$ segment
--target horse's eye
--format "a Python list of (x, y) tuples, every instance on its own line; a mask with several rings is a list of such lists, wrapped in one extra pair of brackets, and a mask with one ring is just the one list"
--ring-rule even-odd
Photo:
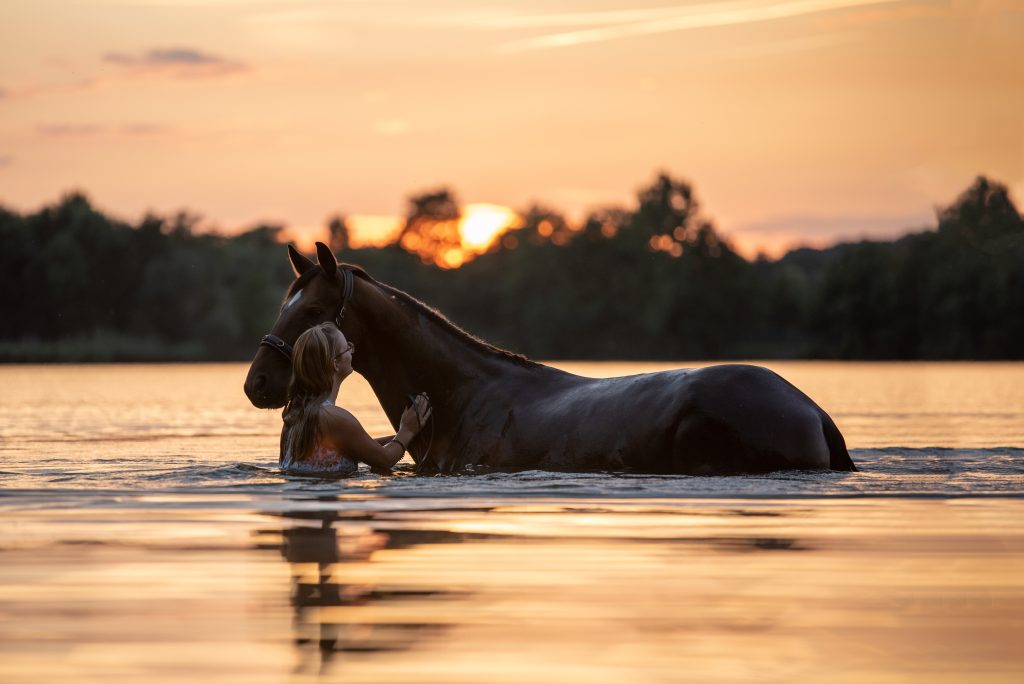
[(323, 307), (311, 307), (309, 311), (311, 315), (315, 317), (319, 317), (323, 315), (324, 311)]

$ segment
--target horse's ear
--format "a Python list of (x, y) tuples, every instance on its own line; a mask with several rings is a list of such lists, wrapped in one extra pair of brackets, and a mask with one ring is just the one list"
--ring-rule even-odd
[(287, 247), (289, 259), (296, 276), (299, 276), (316, 265), (312, 261), (297, 251), (293, 245), (289, 243)]
[(316, 248), (318, 261), (326, 276), (330, 278), (336, 277), (338, 264), (336, 259), (333, 253), (327, 245), (322, 242), (316, 242)]

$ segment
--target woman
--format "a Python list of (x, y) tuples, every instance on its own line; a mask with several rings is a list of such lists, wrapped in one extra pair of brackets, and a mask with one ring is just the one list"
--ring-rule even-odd
[(376, 440), (370, 437), (351, 413), (335, 405), (341, 383), (351, 372), (354, 347), (332, 323), (323, 323), (308, 330), (299, 336), (293, 349), (293, 372), (284, 413), (280, 447), (280, 464), (283, 469), (294, 471), (347, 473), (355, 471), (360, 460), (375, 469), (388, 470), (403, 457), (410, 441), (430, 418), (431, 412), (426, 395), (419, 395), (401, 416), (399, 432), (393, 437)]

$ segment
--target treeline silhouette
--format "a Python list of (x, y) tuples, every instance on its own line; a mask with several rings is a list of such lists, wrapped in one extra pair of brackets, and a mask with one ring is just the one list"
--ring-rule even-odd
[[(652, 359), (828, 358), (849, 359), (1024, 359), (1024, 224), (1005, 187), (981, 176), (938, 216), (935, 228), (890, 242), (864, 241), (822, 249), (795, 249), (777, 261), (741, 258), (702, 214), (691, 185), (662, 173), (638, 193), (636, 209), (610, 208), (593, 211), (580, 226), (572, 226), (554, 209), (535, 205), (522, 213), (522, 224), (499, 239), (488, 252), (454, 270), (437, 267), (437, 249), (455, 249), (459, 203), (449, 189), (411, 197), (405, 227), (391, 246), (361, 249), (348, 248), (348, 228), (343, 216), (331, 217), (324, 236), (340, 252), (339, 257), (433, 305), (466, 330), (497, 344), (541, 359)], [(35, 213), (23, 215), (0, 208), (0, 361), (242, 360), (250, 358), (261, 335), (270, 330), (291, 274), (281, 242), (283, 227), (264, 225), (232, 237), (197, 231), (198, 218), (186, 213), (165, 217), (150, 214), (134, 226), (105, 215), (77, 192)]]

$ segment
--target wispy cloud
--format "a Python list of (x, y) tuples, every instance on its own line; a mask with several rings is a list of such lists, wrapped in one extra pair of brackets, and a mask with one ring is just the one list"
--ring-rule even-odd
[(100, 75), (78, 76), (91, 70), (88, 65), (60, 62), (59, 66), (76, 77), (63, 82), (39, 83), (25, 85), (14, 89), (0, 88), (0, 98), (19, 99), (83, 92), (115, 87), (154, 78), (187, 79), (221, 77), (249, 71), (250, 67), (244, 63), (195, 49), (180, 48), (154, 49), (136, 54), (121, 52), (107, 52), (101, 56), (102, 62), (116, 68), (108, 68)]
[(127, 124), (120, 126), (116, 131), (122, 134), (133, 136), (152, 136), (168, 134), (174, 131), (173, 127), (160, 124), (144, 123), (136, 123), (132, 124)]
[(803, 214), (775, 217), (745, 223), (734, 227), (733, 232), (766, 236), (771, 235), (788, 235), (793, 234), (814, 237), (823, 237), (833, 239), (842, 237), (850, 239), (865, 237), (888, 237), (904, 233), (910, 230), (923, 230), (930, 226), (931, 215), (926, 211), (917, 213), (888, 215), (867, 214), (853, 215), (811, 215)]
[(774, 259), (799, 246), (821, 248), (837, 242), (864, 240), (890, 240), (909, 231), (915, 232), (928, 229), (933, 223), (931, 215), (927, 211), (909, 214), (875, 215), (869, 214), (851, 215), (805, 214), (773, 217), (761, 220), (741, 223), (724, 231), (728, 238), (739, 251), (750, 259), (762, 253)]
[(117, 125), (106, 125), (90, 123), (54, 123), (38, 125), (36, 130), (39, 135), (46, 137), (90, 137), (102, 135), (147, 136), (162, 135), (173, 131), (171, 127), (159, 124), (145, 123), (133, 123)]
[(138, 6), (179, 7), (187, 8), (192, 7), (198, 7), (205, 10), (213, 6), (241, 6), (257, 4), (266, 4), (270, 5), (279, 4), (286, 5), (296, 0), (270, 0), (263, 3), (256, 3), (252, 0), (80, 0), (84, 3), (108, 5)]
[(723, 57), (749, 59), (801, 52), (821, 49), (845, 43), (854, 42), (864, 37), (863, 32), (846, 31), (841, 33), (833, 32), (762, 43), (741, 44), (731, 45), (724, 48), (716, 54)]
[(41, 135), (49, 137), (82, 137), (96, 135), (105, 132), (105, 127), (95, 124), (83, 124), (60, 123), (56, 124), (42, 124), (37, 127), (37, 132)]
[(11, 90), (5, 90), (0, 99), (7, 98), (12, 100), (29, 98), (33, 97), (67, 93), (85, 91), (93, 89), (101, 84), (100, 78), (78, 78), (72, 81), (61, 83), (38, 83), (24, 86)]
[(434, 23), (461, 26), (466, 28), (506, 30), (513, 29), (549, 28), (580, 28), (586, 26), (605, 26), (658, 20), (677, 16), (684, 11), (707, 11), (717, 6), (721, 7), (731, 3), (721, 3), (717, 5), (708, 4), (617, 10), (557, 13), (537, 15), (517, 15), (491, 11), (485, 11), (442, 16), (434, 20)]
[[(500, 52), (516, 52), (572, 46), (661, 33), (771, 21), (831, 11), (889, 4), (909, 3), (915, 0), (791, 0), (783, 2), (752, 1), (682, 5), (677, 7), (609, 12), (494, 18), (480, 20), (494, 28), (515, 28), (573, 26), (578, 29), (510, 41), (499, 46)], [(578, 28), (583, 26), (598, 26), (595, 28)]]
[(154, 71), (184, 77), (218, 76), (248, 69), (244, 64), (215, 55), (190, 48), (177, 47), (152, 49), (140, 54), (131, 54), (120, 52), (109, 52), (103, 55), (103, 62), (138, 71)]

